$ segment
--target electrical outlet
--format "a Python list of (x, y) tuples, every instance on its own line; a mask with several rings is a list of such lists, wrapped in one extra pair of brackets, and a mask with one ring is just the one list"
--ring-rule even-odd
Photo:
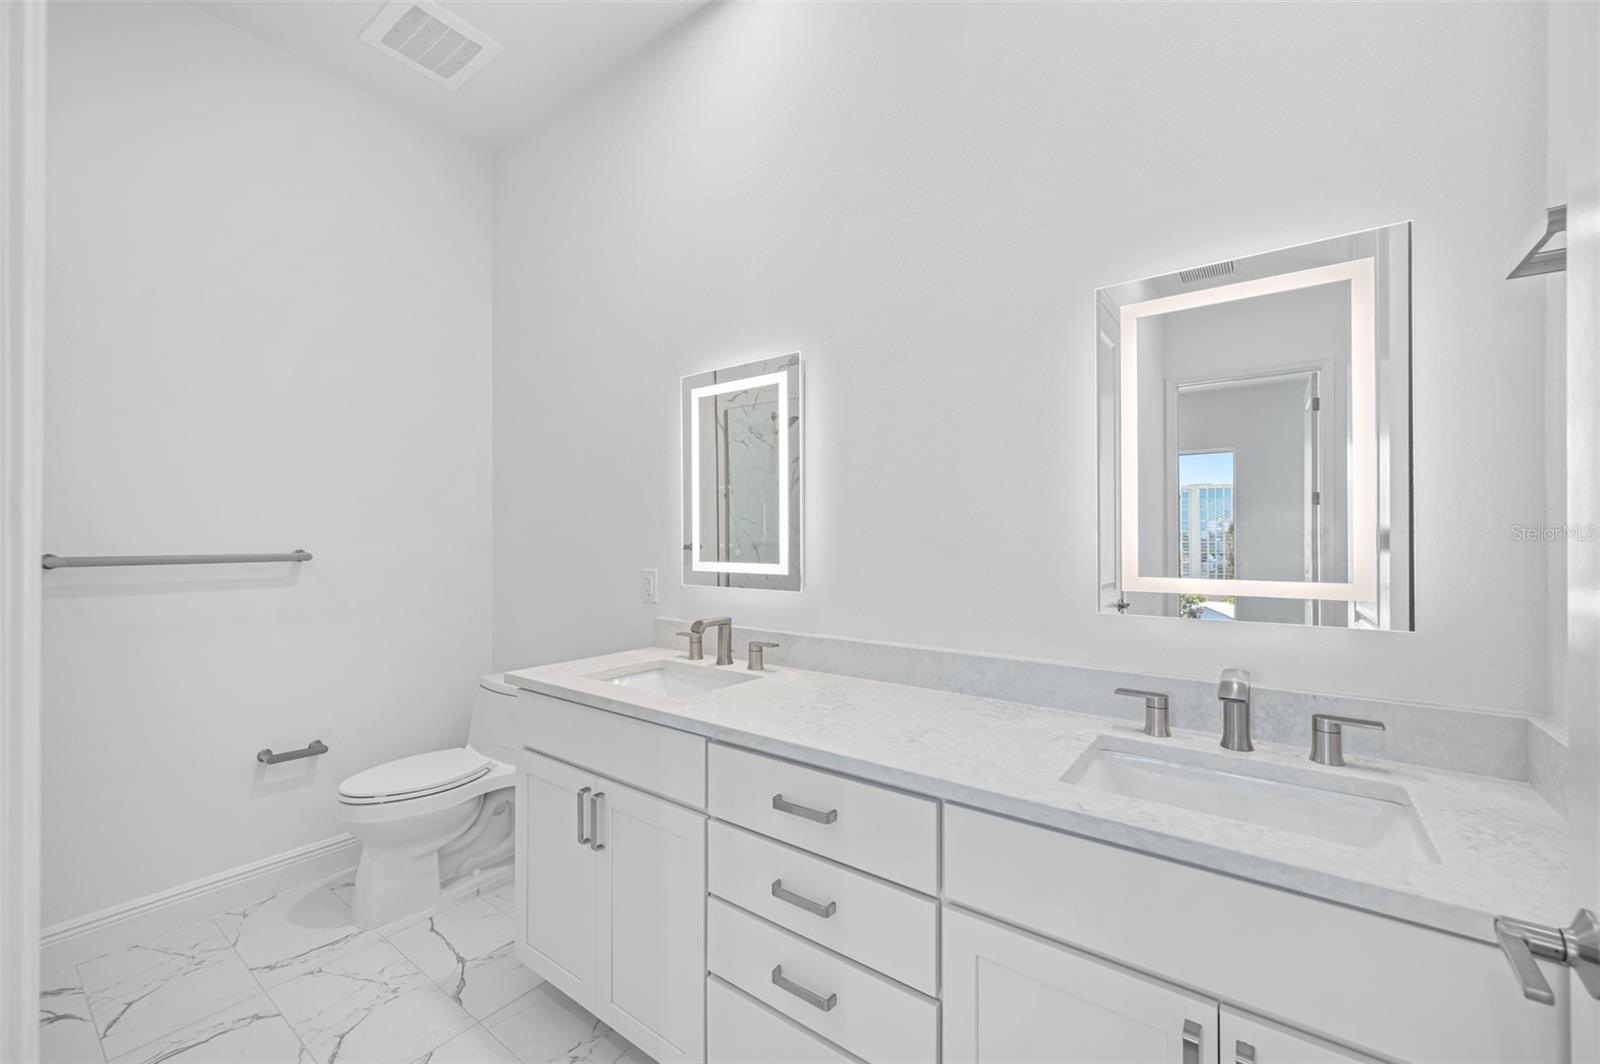
[(647, 603), (658, 603), (658, 569), (643, 569), (642, 574), (642, 602)]

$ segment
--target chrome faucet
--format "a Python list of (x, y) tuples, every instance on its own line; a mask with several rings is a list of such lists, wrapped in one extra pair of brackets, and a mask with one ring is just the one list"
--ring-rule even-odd
[(1169, 696), (1164, 693), (1145, 690), (1119, 687), (1114, 690), (1114, 694), (1143, 698), (1145, 702), (1145, 712), (1144, 733), (1154, 737), (1170, 737), (1169, 714)]
[(723, 617), (700, 619), (693, 622), (689, 630), (691, 637), (703, 637), (704, 630), (708, 627), (717, 627), (717, 655), (714, 663), (719, 666), (732, 664), (732, 618), (724, 615)]
[(1313, 743), (1309, 759), (1316, 763), (1331, 766), (1342, 766), (1346, 764), (1342, 751), (1342, 727), (1354, 727), (1385, 731), (1385, 724), (1378, 721), (1328, 714), (1314, 714), (1312, 718)]
[(1223, 729), (1221, 744), (1226, 749), (1243, 752), (1253, 751), (1250, 730), (1250, 675), (1248, 670), (1229, 668), (1222, 671), (1218, 687), (1218, 697), (1223, 703)]

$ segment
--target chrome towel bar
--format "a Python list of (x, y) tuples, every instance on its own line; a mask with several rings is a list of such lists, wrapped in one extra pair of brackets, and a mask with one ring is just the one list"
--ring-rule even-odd
[(226, 564), (281, 561), (302, 562), (312, 560), (313, 554), (301, 549), (286, 553), (159, 555), (131, 556), (81, 556), (63, 557), (48, 553), (42, 556), (42, 567), (47, 570), (62, 568), (91, 567), (214, 564)]
[(281, 753), (275, 753), (268, 747), (257, 752), (256, 759), (260, 762), (268, 765), (321, 755), (328, 752), (330, 748), (319, 739), (313, 741), (306, 747)]

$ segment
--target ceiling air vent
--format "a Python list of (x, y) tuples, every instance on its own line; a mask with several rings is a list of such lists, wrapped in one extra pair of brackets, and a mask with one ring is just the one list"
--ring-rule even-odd
[(1235, 268), (1234, 262), (1229, 260), (1202, 267), (1180, 271), (1179, 276), (1183, 283), (1190, 284), (1200, 281), (1228, 275), (1233, 273)]
[(429, 0), (391, 0), (361, 35), (362, 40), (439, 83), (453, 89), (467, 81), (501, 50), (501, 46), (465, 22)]

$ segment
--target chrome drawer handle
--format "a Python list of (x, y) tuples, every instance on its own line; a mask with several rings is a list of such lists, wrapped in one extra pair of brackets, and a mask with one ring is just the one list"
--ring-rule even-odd
[(772, 896), (822, 918), (829, 918), (836, 912), (837, 906), (836, 902), (820, 903), (786, 889), (782, 885), (781, 879), (775, 879), (770, 886)]
[(1236, 1040), (1236, 1064), (1256, 1064), (1256, 1051), (1253, 1044), (1240, 1040)]
[(838, 819), (837, 809), (824, 811), (814, 809), (785, 800), (780, 792), (772, 797), (772, 809), (823, 824), (832, 824)]
[(1185, 1020), (1183, 1025), (1182, 1046), (1182, 1064), (1199, 1064), (1201, 1057), (1201, 1043), (1202, 1027), (1198, 1022), (1191, 1020)]
[(587, 786), (577, 792), (577, 842), (581, 845), (590, 845), (592, 841), (585, 829), (585, 800), (592, 789)]
[(606, 797), (605, 792), (597, 791), (589, 799), (590, 806), (589, 810), (592, 838), (589, 844), (591, 849), (598, 852), (606, 848), (605, 843), (598, 840), (599, 828), (600, 800)]
[(837, 1005), (837, 993), (830, 993), (825, 998), (783, 976), (781, 964), (774, 967), (771, 974), (771, 979), (774, 985), (798, 997), (822, 1011), (831, 1011)]

